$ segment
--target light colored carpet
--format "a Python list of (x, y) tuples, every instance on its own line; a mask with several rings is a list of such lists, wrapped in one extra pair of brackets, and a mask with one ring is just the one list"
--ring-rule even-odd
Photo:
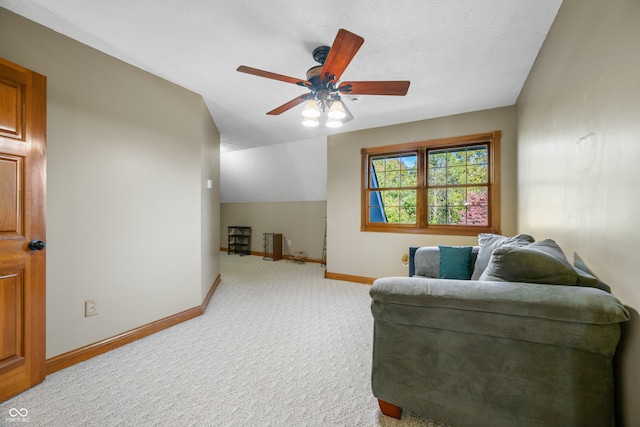
[[(372, 322), (368, 285), (323, 279), (323, 270), (320, 265), (265, 261), (261, 257), (220, 254), (222, 279), (204, 315), (48, 376), (44, 383), (0, 404), (0, 424), (58, 427), (93, 426), (366, 426), (392, 427), (399, 426), (444, 426), (407, 411), (399, 421), (380, 414), (370, 388)], [(28, 424), (11, 417), (24, 408), (28, 411)]]

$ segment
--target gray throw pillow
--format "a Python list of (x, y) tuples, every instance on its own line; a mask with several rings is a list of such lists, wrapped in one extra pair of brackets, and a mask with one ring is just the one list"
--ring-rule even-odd
[(600, 288), (600, 283), (596, 277), (574, 266), (574, 268), (577, 272), (578, 276), (577, 284), (584, 287), (589, 287)]
[(497, 248), (505, 244), (509, 244), (519, 246), (527, 246), (535, 241), (533, 237), (527, 234), (519, 234), (513, 237), (509, 237), (493, 234), (483, 233), (478, 235), (479, 250), (471, 280), (478, 280), (486, 268), (491, 258), (493, 251)]
[(578, 274), (574, 268), (568, 261), (561, 249), (553, 240), (547, 239), (523, 247), (512, 245), (504, 245), (494, 250), (489, 263), (479, 280), (494, 281), (520, 282), (563, 285), (575, 285), (578, 280)]

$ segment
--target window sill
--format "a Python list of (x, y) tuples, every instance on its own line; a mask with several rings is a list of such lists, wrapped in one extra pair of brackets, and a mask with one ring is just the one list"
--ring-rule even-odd
[(362, 232), (382, 232), (389, 233), (412, 234), (443, 235), (472, 236), (476, 236), (481, 233), (501, 234), (501, 230), (488, 227), (466, 226), (432, 226), (425, 228), (421, 228), (410, 225), (394, 225), (392, 226), (384, 224), (386, 225), (374, 225), (362, 226), (360, 230)]

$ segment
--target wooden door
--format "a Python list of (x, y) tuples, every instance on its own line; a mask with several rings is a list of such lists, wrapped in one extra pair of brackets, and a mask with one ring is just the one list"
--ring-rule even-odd
[(38, 74), (0, 58), (0, 403), (45, 379), (45, 251), (45, 168), (46, 78)]

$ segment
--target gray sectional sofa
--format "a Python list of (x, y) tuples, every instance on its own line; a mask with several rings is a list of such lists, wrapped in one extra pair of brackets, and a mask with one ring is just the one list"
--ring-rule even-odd
[[(384, 414), (399, 418), (402, 408), (431, 417), (456, 427), (476, 426), (614, 426), (614, 381), (612, 359), (620, 337), (620, 323), (629, 319), (628, 313), (621, 303), (594, 277), (571, 266), (553, 241), (533, 242), (531, 236), (516, 241), (500, 236), (480, 234), (480, 245), (469, 249), (467, 273), (477, 280), (440, 278), (450, 268), (442, 263), (440, 254), (444, 247), (414, 248), (411, 261), (414, 277), (389, 277), (376, 280), (371, 289), (374, 324), (372, 376), (372, 390)], [(522, 274), (530, 275), (535, 283), (522, 280)], [(549, 267), (551, 271), (537, 271)]]

